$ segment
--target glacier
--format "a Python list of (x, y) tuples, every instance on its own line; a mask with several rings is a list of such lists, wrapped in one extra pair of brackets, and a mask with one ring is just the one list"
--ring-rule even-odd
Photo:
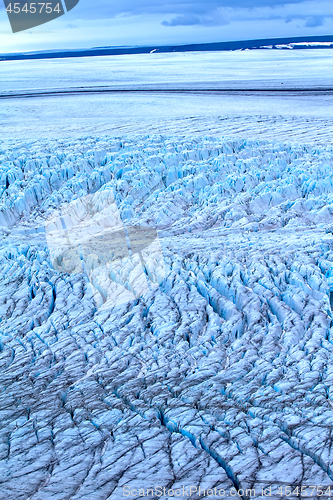
[(262, 50), (250, 51), (163, 53), (93, 57), (67, 58), (55, 60), (1, 61), (0, 94), (1, 109), (0, 114), (1, 140), (9, 149), (14, 139), (33, 140), (56, 138), (71, 138), (108, 135), (116, 137), (140, 133), (170, 135), (226, 136), (241, 139), (258, 138), (271, 141), (290, 141), (325, 145), (330, 142), (333, 133), (332, 106), (332, 91), (333, 71), (331, 51), (326, 49), (296, 50)]
[[(100, 500), (124, 498), (124, 486), (138, 490), (159, 485), (163, 488), (256, 489), (256, 498), (266, 498), (261, 489), (273, 485), (332, 485), (333, 360), (333, 146), (206, 136), (145, 134), (122, 136), (88, 136), (64, 139), (14, 140), (1, 146), (0, 155), (0, 352), (0, 437), (0, 500)], [(127, 243), (136, 232), (144, 235), (130, 253)], [(82, 259), (75, 250), (80, 244), (87, 254)], [(173, 498), (170, 494), (152, 498)], [(203, 498), (196, 492), (190, 498)], [(67, 240), (62, 220), (66, 221)]]

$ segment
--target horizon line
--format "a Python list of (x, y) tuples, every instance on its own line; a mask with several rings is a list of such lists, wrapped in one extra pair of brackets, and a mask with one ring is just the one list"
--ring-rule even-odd
[(181, 44), (153, 45), (147, 45), (109, 46), (69, 49), (53, 49), (23, 52), (18, 52), (0, 53), (0, 61), (9, 60), (39, 59), (98, 56), (109, 55), (121, 55), (174, 52), (201, 51), (221, 51), (266, 49), (275, 49), (280, 50), (284, 48), (277, 45), (302, 44), (304, 42), (305, 46), (285, 47), (289, 49), (313, 49), (318, 47), (305, 44), (318, 43), (331, 43), (331, 45), (323, 45), (319, 48), (333, 48), (333, 35), (319, 35), (317, 36), (306, 36), (253, 39), (230, 41)]

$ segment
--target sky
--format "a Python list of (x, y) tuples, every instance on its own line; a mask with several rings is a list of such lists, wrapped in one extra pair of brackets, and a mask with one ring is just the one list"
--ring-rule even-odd
[(265, 38), (324, 35), (333, 35), (333, 2), (325, 0), (80, 0), (77, 6), (63, 16), (41, 26), (17, 33), (12, 33), (3, 2), (0, 0), (0, 53), (67, 48), (80, 48), (101, 46), (154, 45), (214, 42)]

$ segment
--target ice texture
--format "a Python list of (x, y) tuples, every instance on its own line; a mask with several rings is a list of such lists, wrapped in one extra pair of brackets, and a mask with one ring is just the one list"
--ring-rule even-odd
[[(36, 233), (45, 231), (47, 243), (53, 268), (61, 272), (85, 274), (87, 279), (91, 286), (94, 299), (99, 307), (107, 308), (122, 304), (141, 296), (160, 284), (165, 275), (161, 250), (156, 229), (152, 228), (147, 225), (131, 226), (123, 225), (115, 199), (113, 190), (109, 188), (83, 197), (63, 205), (49, 216), (44, 227), (34, 229)], [(152, 261), (160, 263), (154, 271), (154, 275), (156, 282), (149, 280), (152, 276), (151, 265)]]
[[(108, 137), (12, 143), (11, 148), (0, 150), (0, 267), (0, 419), (0, 500), (120, 500), (125, 484), (136, 489), (153, 487), (256, 488), (258, 499), (262, 488), (271, 485), (330, 485), (333, 480), (332, 427), (333, 419), (333, 324), (332, 320), (333, 268), (333, 147), (205, 137), (143, 135), (130, 137)], [(108, 278), (108, 287), (121, 285), (130, 295), (118, 302), (112, 292), (102, 307), (91, 283), (92, 277), (67, 255), (84, 236), (88, 253), (101, 261), (89, 268), (97, 284)], [(135, 261), (144, 268), (144, 278), (155, 285), (134, 295)], [(133, 237), (142, 230), (159, 242), (159, 248), (145, 253), (147, 246)], [(125, 258), (124, 229), (135, 251)], [(111, 227), (120, 240), (97, 238)], [(61, 217), (65, 220), (70, 242), (65, 244)], [(142, 248), (144, 266), (138, 255)]]

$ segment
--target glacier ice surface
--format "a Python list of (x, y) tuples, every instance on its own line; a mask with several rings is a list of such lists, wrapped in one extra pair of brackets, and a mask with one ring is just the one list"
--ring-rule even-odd
[[(257, 488), (271, 484), (329, 485), (333, 479), (332, 425), (333, 421), (333, 327), (331, 306), (333, 289), (333, 150), (332, 146), (294, 145), (264, 141), (182, 136), (140, 135), (114, 138), (110, 136), (28, 142), (17, 141), (0, 151), (0, 352), (0, 500), (122, 499), (125, 484), (132, 488), (200, 486), (204, 488)], [(78, 246), (86, 254), (78, 258)]]

